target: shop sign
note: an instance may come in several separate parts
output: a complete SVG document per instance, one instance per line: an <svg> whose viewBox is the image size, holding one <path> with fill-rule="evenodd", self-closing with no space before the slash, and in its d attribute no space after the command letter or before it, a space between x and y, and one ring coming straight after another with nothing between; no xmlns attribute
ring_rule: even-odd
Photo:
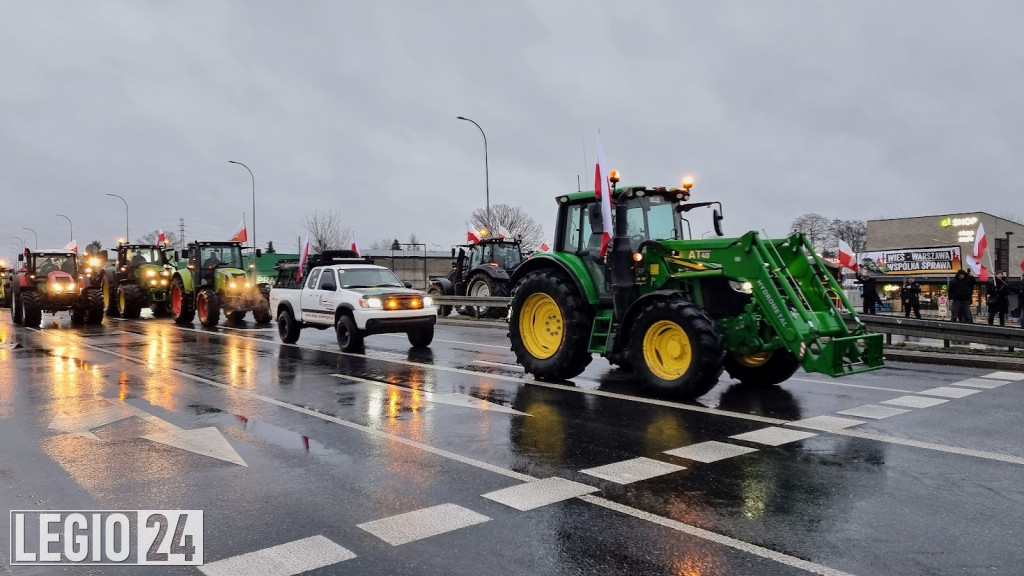
<svg viewBox="0 0 1024 576"><path fill-rule="evenodd" d="M959 246L946 247L913 249L899 249L858 253L859 270L873 273L906 275L919 274L952 274L961 269L961 250Z"/></svg>

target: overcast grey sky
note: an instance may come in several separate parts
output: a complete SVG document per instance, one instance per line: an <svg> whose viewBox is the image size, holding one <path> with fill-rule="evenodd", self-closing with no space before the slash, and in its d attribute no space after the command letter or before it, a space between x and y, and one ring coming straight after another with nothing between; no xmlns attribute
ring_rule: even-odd
<svg viewBox="0 0 1024 576"><path fill-rule="evenodd" d="M729 235L757 228L781 236L795 216L807 212L857 219L980 211L1006 216L1020 213L1024 87L1024 4L1018 2L564 1L202 1L0 1L0 232L31 237L21 226L36 228L41 245L64 245L69 225L54 212L71 215L79 245L96 238L111 246L124 231L124 205L105 193L121 194L130 204L132 237L159 227L173 229L185 217L188 238L226 239L251 207L249 174L227 160L244 161L256 174L257 240L293 250L304 214L316 209L337 209L363 245L388 236L447 246L464 238L466 219L485 199L482 139L473 126L454 117L465 115L481 123L489 138L491 202L519 205L538 220L552 239L556 194L575 190L578 174L589 188L583 148L592 164L598 128L610 167L620 169L624 183L673 186L685 172L696 174L695 199L722 200ZM707 213L694 218L694 234L710 228ZM0 239L0 253L13 253L10 237Z"/></svg>

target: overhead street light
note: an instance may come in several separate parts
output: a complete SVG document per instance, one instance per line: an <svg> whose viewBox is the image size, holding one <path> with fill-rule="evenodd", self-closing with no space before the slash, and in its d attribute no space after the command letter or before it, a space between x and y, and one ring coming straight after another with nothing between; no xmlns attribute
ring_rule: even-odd
<svg viewBox="0 0 1024 576"><path fill-rule="evenodd" d="M21 229L27 230L33 232L35 240L34 242L34 246L37 251L38 249L38 238L37 234L35 230L31 228L24 227Z"/></svg>
<svg viewBox="0 0 1024 576"><path fill-rule="evenodd" d="M73 226L71 219L67 216L62 214L56 214L56 216L62 217L68 220L70 229L71 236L70 241L74 241Z"/></svg>
<svg viewBox="0 0 1024 576"><path fill-rule="evenodd" d="M125 242L130 242L128 215L128 204L126 200L120 195L111 193L107 193L106 195L114 197L121 199L125 206L126 216L126 227Z"/></svg>
<svg viewBox="0 0 1024 576"><path fill-rule="evenodd" d="M250 174L252 185L252 205L253 248L254 254L255 256L256 244L256 224L255 209L256 205L255 196L255 183L254 176L251 170L248 166L241 162L230 160L227 162L239 165L245 168Z"/></svg>
<svg viewBox="0 0 1024 576"><path fill-rule="evenodd" d="M491 215L489 205L489 177L488 154L488 148L486 134L480 125L473 120L462 116L458 116L457 119L469 122L476 126L480 132L483 138L485 154L485 183L486 205L486 216L487 220L486 225L487 229L492 229Z"/></svg>

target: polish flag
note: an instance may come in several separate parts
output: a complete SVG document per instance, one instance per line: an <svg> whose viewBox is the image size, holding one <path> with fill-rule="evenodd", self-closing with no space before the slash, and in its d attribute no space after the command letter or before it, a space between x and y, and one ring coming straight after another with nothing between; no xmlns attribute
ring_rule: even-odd
<svg viewBox="0 0 1024 576"><path fill-rule="evenodd" d="M64 250L68 250L77 253L78 251L77 241L73 239L69 243L64 246Z"/></svg>
<svg viewBox="0 0 1024 576"><path fill-rule="evenodd" d="M157 242L158 245L163 245L166 241L166 237L164 232L161 228L158 233Z"/></svg>
<svg viewBox="0 0 1024 576"><path fill-rule="evenodd" d="M245 224L244 217L240 223L238 228L233 236L229 241L246 242L247 240L247 229Z"/></svg>
<svg viewBox="0 0 1024 576"><path fill-rule="evenodd" d="M481 237L479 231L474 228L472 224L467 224L468 227L467 232L467 242L474 244L481 242Z"/></svg>
<svg viewBox="0 0 1024 576"><path fill-rule="evenodd" d="M539 249L542 251L548 251L551 249L550 248L546 241L541 244ZM1024 268L1024 262L1022 262L1022 268Z"/></svg>
<svg viewBox="0 0 1024 576"><path fill-rule="evenodd" d="M610 183L606 175L602 173L602 167L605 163L603 149L600 139L600 135L598 135L597 148L597 161L595 169L595 197L601 202L602 224L603 229L601 244L600 255L603 259L606 253L608 245L611 239L612 226L611 203L611 190Z"/></svg>
<svg viewBox="0 0 1024 576"><path fill-rule="evenodd" d="M301 280L304 266L308 258L310 247L309 234L308 236L308 232L301 251L299 262L298 271L296 278L296 280Z"/></svg>
<svg viewBox="0 0 1024 576"><path fill-rule="evenodd" d="M498 229L498 237L501 238L511 237L511 233L502 225L499 224Z"/></svg>
<svg viewBox="0 0 1024 576"><path fill-rule="evenodd" d="M355 234L353 231L352 237L352 241L350 246L351 250L355 252L357 257L359 257L359 251L357 247L357 243Z"/></svg>
<svg viewBox="0 0 1024 576"><path fill-rule="evenodd" d="M984 252L987 247L987 237L984 230L983 223L980 223L976 234L975 242L972 254L965 257L965 261L980 281L984 282L989 279L989 273L987 269L981 262ZM1024 262L1021 267L1024 268Z"/></svg>
<svg viewBox="0 0 1024 576"><path fill-rule="evenodd" d="M844 241L840 239L838 242L839 246L839 264L852 270L857 273L858 267L856 259L856 255L848 244Z"/></svg>

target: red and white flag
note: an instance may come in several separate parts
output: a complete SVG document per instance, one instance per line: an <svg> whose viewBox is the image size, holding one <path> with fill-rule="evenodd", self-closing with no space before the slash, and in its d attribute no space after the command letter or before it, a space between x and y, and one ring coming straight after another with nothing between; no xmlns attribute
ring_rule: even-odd
<svg viewBox="0 0 1024 576"><path fill-rule="evenodd" d="M356 257L360 257L359 251L357 247L357 243L355 234L353 231L352 235L352 239L350 247L352 251L356 252Z"/></svg>
<svg viewBox="0 0 1024 576"><path fill-rule="evenodd" d="M307 234L305 241L301 250L297 275L295 280L301 280L304 266L308 258L310 247L309 235Z"/></svg>
<svg viewBox="0 0 1024 576"><path fill-rule="evenodd" d="M597 148L597 161L595 169L595 197L601 202L602 225L603 229L601 242L600 257L604 257L611 239L612 227L611 202L611 192L610 183L606 174L602 172L603 167L605 163L603 149L600 139L600 135L598 135Z"/></svg>
<svg viewBox="0 0 1024 576"><path fill-rule="evenodd" d="M498 237L501 238L509 238L512 236L510 232L502 225L499 224L498 229Z"/></svg>
<svg viewBox="0 0 1024 576"><path fill-rule="evenodd" d="M551 249L550 248L546 241L541 244L539 249L542 251L548 251ZM1022 267L1024 267L1024 263L1022 263Z"/></svg>
<svg viewBox="0 0 1024 576"><path fill-rule="evenodd" d="M467 232L467 242L474 244L481 242L481 237L479 231L475 229L471 223L469 222Z"/></svg>
<svg viewBox="0 0 1024 576"><path fill-rule="evenodd" d="M987 247L987 237L984 230L983 223L979 223L972 254L965 257L966 262L972 271L978 278L979 280L984 282L989 279L989 271L982 263L982 259L984 252ZM1021 267L1024 268L1024 262Z"/></svg>
<svg viewBox="0 0 1024 576"><path fill-rule="evenodd" d="M166 241L166 237L163 230L161 228L158 233L157 242L158 245L163 245Z"/></svg>
<svg viewBox="0 0 1024 576"><path fill-rule="evenodd" d="M67 250L72 251L76 253L78 252L77 240L73 239L69 242L69 243L65 245L64 250Z"/></svg>
<svg viewBox="0 0 1024 576"><path fill-rule="evenodd" d="M229 241L246 242L247 240L247 230L244 218L243 219L240 223L238 228L235 233Z"/></svg>
<svg viewBox="0 0 1024 576"><path fill-rule="evenodd" d="M857 273L858 267L856 255L848 244L844 241L840 239L838 242L839 248L838 257L840 265L848 268Z"/></svg>

